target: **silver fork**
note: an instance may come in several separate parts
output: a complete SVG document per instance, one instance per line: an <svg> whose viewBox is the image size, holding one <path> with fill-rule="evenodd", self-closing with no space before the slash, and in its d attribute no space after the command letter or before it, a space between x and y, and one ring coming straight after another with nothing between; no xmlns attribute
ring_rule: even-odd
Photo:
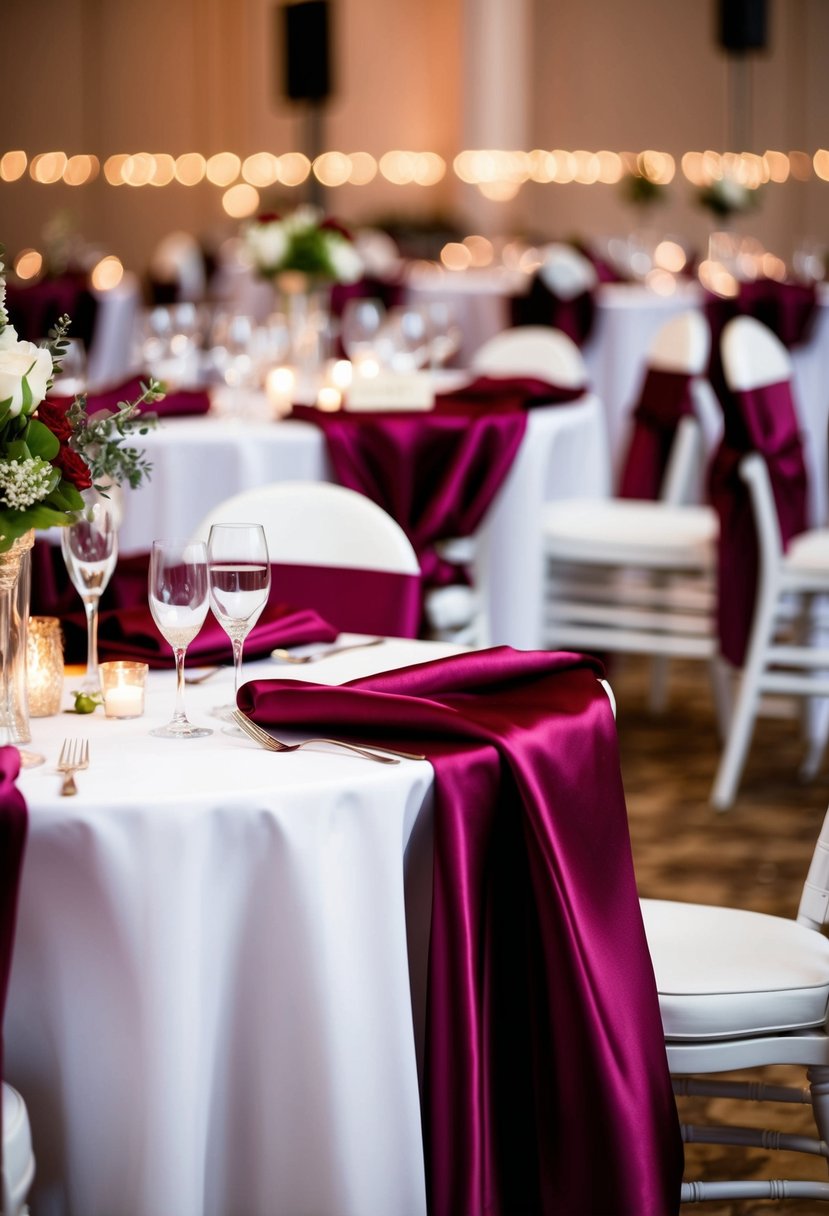
<svg viewBox="0 0 829 1216"><path fill-rule="evenodd" d="M313 738L304 740L298 743L288 744L276 738L250 719L241 710L234 710L233 718L242 730L252 739L267 749L277 752L291 752L312 744L328 744L354 752L368 759L387 764L398 764L400 759L423 760L427 758L423 755L415 754L370 745L372 750L345 741L326 738Z"/></svg>
<svg viewBox="0 0 829 1216"><path fill-rule="evenodd" d="M63 780L60 792L64 796L77 794L77 788L74 777L75 773L89 767L89 745L87 740L65 739L57 763L57 771L63 774Z"/></svg>
<svg viewBox="0 0 829 1216"><path fill-rule="evenodd" d="M293 664L305 664L349 651L377 646L386 640L380 636L369 640L337 646L338 645L328 646L305 654L297 655L284 648L277 648L271 651L271 657L279 662Z"/></svg>

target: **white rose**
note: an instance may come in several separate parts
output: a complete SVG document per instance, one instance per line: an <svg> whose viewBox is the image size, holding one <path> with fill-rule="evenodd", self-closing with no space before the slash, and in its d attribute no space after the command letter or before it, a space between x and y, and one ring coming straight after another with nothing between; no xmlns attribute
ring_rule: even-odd
<svg viewBox="0 0 829 1216"><path fill-rule="evenodd" d="M0 350L6 350L16 345L19 340L15 327L9 323L4 328L0 333Z"/></svg>
<svg viewBox="0 0 829 1216"><path fill-rule="evenodd" d="M329 243L328 253L330 262L336 279L342 283L352 283L360 279L363 273L363 263L353 244L334 233Z"/></svg>
<svg viewBox="0 0 829 1216"><path fill-rule="evenodd" d="M45 349L23 340L10 347L0 346L0 402L12 401L9 416L18 416L24 410L24 378L28 384L31 400L26 406L25 413L31 414L45 397L49 381L53 371L51 354Z"/></svg>
<svg viewBox="0 0 829 1216"><path fill-rule="evenodd" d="M267 269L278 267L285 255L287 247L287 239L283 224L276 222L256 225L247 230L247 244L257 266Z"/></svg>

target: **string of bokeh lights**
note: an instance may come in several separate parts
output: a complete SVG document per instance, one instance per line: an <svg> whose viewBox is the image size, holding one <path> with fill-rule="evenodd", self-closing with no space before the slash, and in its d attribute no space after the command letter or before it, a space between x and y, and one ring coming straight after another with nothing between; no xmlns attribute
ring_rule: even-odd
<svg viewBox="0 0 829 1216"><path fill-rule="evenodd" d="M93 155L51 151L30 156L23 150L12 150L0 155L0 182L12 183L27 177L36 183L82 187L102 177L109 186L135 188L179 185L192 188L206 182L224 191L221 202L227 215L240 219L255 213L261 202L260 191L278 187L290 189L301 186L312 175L323 187L366 186L380 177L392 185L430 187L442 182L450 168L438 153L395 150L376 157L367 152L326 151L312 160L299 151L280 154L261 152L243 158L232 152L220 152L208 157L192 151L175 157L166 153L115 154L102 161ZM614 185L630 174L643 177L660 187L670 185L677 173L677 162L670 153L651 150L639 152L536 150L526 151L462 150L451 163L451 170L459 180L478 189L487 199L509 202L527 182L545 184ZM750 189L790 181L829 180L829 149L820 149L812 154L803 151L752 153L687 152L680 158L679 171L692 186L703 187L726 177Z"/></svg>

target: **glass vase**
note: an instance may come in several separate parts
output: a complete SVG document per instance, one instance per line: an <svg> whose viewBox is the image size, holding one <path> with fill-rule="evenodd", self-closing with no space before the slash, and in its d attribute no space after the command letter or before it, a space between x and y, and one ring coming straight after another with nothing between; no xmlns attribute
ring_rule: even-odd
<svg viewBox="0 0 829 1216"><path fill-rule="evenodd" d="M30 552L34 542L34 532L30 531L13 542L8 550L0 554L0 745L12 745L17 747L31 740L27 692L26 656L31 582ZM30 765L42 762L42 757L21 750L21 763Z"/></svg>
<svg viewBox="0 0 829 1216"><path fill-rule="evenodd" d="M284 272L276 279L276 287L279 294L281 310L285 316L289 346L287 361L295 370L297 386L301 400L315 401L325 357L330 319L329 296L331 291L303 272Z"/></svg>

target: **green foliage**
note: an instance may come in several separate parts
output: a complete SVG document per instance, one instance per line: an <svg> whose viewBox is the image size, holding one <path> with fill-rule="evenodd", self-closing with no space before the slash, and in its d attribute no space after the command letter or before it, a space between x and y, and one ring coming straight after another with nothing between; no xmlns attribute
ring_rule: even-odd
<svg viewBox="0 0 829 1216"><path fill-rule="evenodd" d="M74 432L69 445L80 454L88 466L96 488L106 492L106 482L125 483L136 489L151 472L151 466L141 449L125 444L125 440L137 435L144 435L157 424L157 416L152 413L140 413L140 406L154 402L164 395L163 386L151 378L147 384L141 383L142 394L133 402L121 401L115 411L103 410L90 417L86 413L86 396L79 396L68 409L67 416Z"/></svg>

